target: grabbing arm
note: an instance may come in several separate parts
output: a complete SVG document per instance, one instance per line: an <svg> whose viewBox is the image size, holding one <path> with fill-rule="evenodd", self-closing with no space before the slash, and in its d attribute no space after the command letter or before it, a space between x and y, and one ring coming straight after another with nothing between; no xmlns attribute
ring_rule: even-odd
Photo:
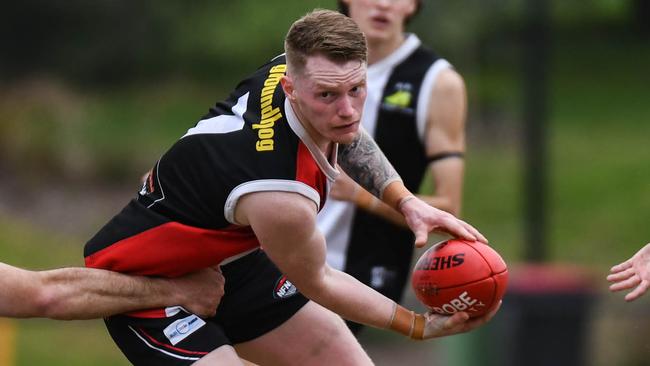
<svg viewBox="0 0 650 366"><path fill-rule="evenodd" d="M203 316L213 315L223 294L224 278L217 269L211 268L175 279L152 278L126 275L104 270L87 268L65 268L43 271L27 271L0 262L0 316L24 318L33 317L44 317L63 320L98 318L125 312L151 308L180 305L193 312Z"/></svg>

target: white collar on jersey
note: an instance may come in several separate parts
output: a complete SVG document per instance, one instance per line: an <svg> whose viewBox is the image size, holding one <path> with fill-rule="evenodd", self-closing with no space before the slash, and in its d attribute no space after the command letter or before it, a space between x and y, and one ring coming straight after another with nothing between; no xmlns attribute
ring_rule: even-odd
<svg viewBox="0 0 650 366"><path fill-rule="evenodd" d="M382 73L398 64L402 62L414 52L421 44L421 42L417 35L407 32L405 41L393 52L387 57L375 63L368 66L368 73Z"/></svg>
<svg viewBox="0 0 650 366"><path fill-rule="evenodd" d="M333 147L331 157L330 155L329 160L317 146L298 119L288 99L286 98L284 103L286 118L290 127L306 146L320 168L330 181L334 181L340 172L335 168L337 157L338 143Z"/></svg>

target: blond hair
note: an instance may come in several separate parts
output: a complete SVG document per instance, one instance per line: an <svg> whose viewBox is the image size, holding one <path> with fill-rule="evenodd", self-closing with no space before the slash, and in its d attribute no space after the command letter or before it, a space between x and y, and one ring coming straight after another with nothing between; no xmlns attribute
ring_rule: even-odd
<svg viewBox="0 0 650 366"><path fill-rule="evenodd" d="M308 57L316 55L322 55L332 61L339 62L345 62L355 60L365 63L367 62L367 49L365 37L354 21L339 12L321 9L316 9L293 23L285 38L285 49L288 66L295 72L301 72L304 68Z"/></svg>

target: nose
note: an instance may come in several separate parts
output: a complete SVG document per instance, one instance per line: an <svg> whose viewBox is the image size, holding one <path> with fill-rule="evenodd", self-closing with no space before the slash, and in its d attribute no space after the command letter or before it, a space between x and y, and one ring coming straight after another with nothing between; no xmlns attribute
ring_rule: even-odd
<svg viewBox="0 0 650 366"><path fill-rule="evenodd" d="M341 98L338 103L337 107L337 111L338 115L342 118L349 118L353 116L354 116L355 110L353 105L352 100L349 96L346 95Z"/></svg>
<svg viewBox="0 0 650 366"><path fill-rule="evenodd" d="M374 2L376 6L384 8L390 7L391 6L393 1L391 0L375 0Z"/></svg>

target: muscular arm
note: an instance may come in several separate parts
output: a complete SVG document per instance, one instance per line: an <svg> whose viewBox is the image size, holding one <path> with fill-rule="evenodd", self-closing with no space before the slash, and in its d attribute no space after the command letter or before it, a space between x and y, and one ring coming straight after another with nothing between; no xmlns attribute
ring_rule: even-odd
<svg viewBox="0 0 650 366"><path fill-rule="evenodd" d="M241 198L236 209L236 219L238 223L251 226L265 251L270 258L278 267L300 290L305 296L349 320L380 328L390 328L407 335L416 318L404 308L399 307L391 300L346 274L333 269L326 264L326 247L324 237L316 227L316 207L313 202L296 193L278 192L259 192L249 194ZM489 320L494 313L480 320L469 321L466 313L458 313L452 317L445 317L436 315L418 316L424 324L424 334L421 327L418 336L428 338L453 334L470 330ZM393 322L395 313L399 319Z"/></svg>
<svg viewBox="0 0 650 366"><path fill-rule="evenodd" d="M208 316L213 314L223 293L223 277L214 269L209 269L177 279L162 279L123 275L115 272L86 268L64 268L45 271L28 271L0 263L0 316L25 318L30 317L44 317L65 320L98 318L114 314L143 309L180 305L200 315Z"/></svg>
<svg viewBox="0 0 650 366"><path fill-rule="evenodd" d="M236 209L237 221L243 224L250 224L268 256L307 297L347 319L376 327L382 328L388 325L392 312L392 301L346 274L333 269L326 264L326 248L324 236L316 229L316 205L306 198L293 193L277 192L261 192L247 195L241 199Z"/></svg>
<svg viewBox="0 0 650 366"><path fill-rule="evenodd" d="M465 85L461 76L452 69L446 69L440 73L433 89L427 115L425 142L426 153L428 157L441 157L448 153L465 153L465 126L467 103ZM434 185L433 195L419 195L421 199L433 206L459 216L461 208L464 168L464 161L461 157L454 156L441 158L430 163L429 167Z"/></svg>

